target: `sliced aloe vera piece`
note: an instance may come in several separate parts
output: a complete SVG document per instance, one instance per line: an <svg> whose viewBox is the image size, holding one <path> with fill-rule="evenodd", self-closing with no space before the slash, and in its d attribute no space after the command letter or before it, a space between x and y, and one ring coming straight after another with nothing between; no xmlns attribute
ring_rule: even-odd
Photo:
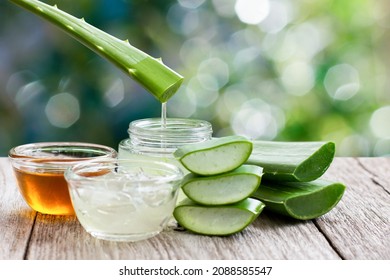
<svg viewBox="0 0 390 280"><path fill-rule="evenodd" d="M278 181L296 181L305 182L314 180L323 175L330 165L333 160L335 152L335 144L332 142L289 142L267 141L262 141L254 140L253 143L253 150L247 162L249 164L257 165L263 167L264 179Z"/></svg>
<svg viewBox="0 0 390 280"><path fill-rule="evenodd" d="M200 204L209 205L219 205L236 203L250 196L260 185L262 174L262 167L251 165L243 165L233 170L233 171L221 174L209 176L200 176L190 173L183 178L182 189L185 195L192 200Z"/></svg>
<svg viewBox="0 0 390 280"><path fill-rule="evenodd" d="M221 236L234 234L244 229L256 219L263 209L265 205L260 201L256 199L248 198L237 203L233 204L217 206L206 206L198 204L187 198L180 203L175 209L173 214L178 223L184 228L195 233L206 235L217 235Z"/></svg>
<svg viewBox="0 0 390 280"><path fill-rule="evenodd" d="M175 151L174 155L182 164L185 168L194 173L200 175L215 175L231 171L237 168L247 161L252 151L252 142L241 136L225 136L227 137L216 138L197 144L193 144L181 146Z"/></svg>
<svg viewBox="0 0 390 280"><path fill-rule="evenodd" d="M267 210L302 220L314 219L328 212L336 206L341 199L344 193L346 186L340 183L318 179L311 182L262 182L260 186L252 195L252 197L260 200L266 205Z"/></svg>

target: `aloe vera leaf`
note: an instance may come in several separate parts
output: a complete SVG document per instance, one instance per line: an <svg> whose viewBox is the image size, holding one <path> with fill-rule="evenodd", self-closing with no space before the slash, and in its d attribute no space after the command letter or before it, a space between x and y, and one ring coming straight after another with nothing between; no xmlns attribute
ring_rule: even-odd
<svg viewBox="0 0 390 280"><path fill-rule="evenodd" d="M267 141L262 141L254 140L253 143L253 150L247 162L247 163L261 166L264 170L263 178L267 180L282 181L296 181L305 182L314 180L322 176L328 168L333 160L335 152L335 144L332 142L289 142Z"/></svg>
<svg viewBox="0 0 390 280"><path fill-rule="evenodd" d="M193 173L200 175L215 175L231 171L237 168L247 161L252 151L252 142L245 137L233 135L219 138L215 138L198 144L192 144L181 146L174 152L174 156L181 162L184 167Z"/></svg>
<svg viewBox="0 0 390 280"><path fill-rule="evenodd" d="M335 207L338 204L342 197L346 188L342 183L325 181L327 180L318 179L310 182L262 182L259 188L253 193L251 197L261 200L266 206L269 211L292 217L296 219L303 220L313 219L325 214Z"/></svg>
<svg viewBox="0 0 390 280"><path fill-rule="evenodd" d="M265 206L262 202L256 199L248 198L237 203L233 204L217 206L206 206L198 204L187 198L180 203L174 210L173 214L180 226L192 232L205 235L214 235L221 236L230 235L242 231L256 219L262 211Z"/></svg>
<svg viewBox="0 0 390 280"><path fill-rule="evenodd" d="M126 40L121 40L87 23L82 19L77 18L61 10L56 6L51 6L36 0L9 0L12 2L51 22L96 53L102 56L122 70L147 90L158 100L163 103L176 93L183 81L183 77L168 67L159 59L154 58L133 46Z"/></svg>
<svg viewBox="0 0 390 280"><path fill-rule="evenodd" d="M200 176L190 173L185 176L182 182L182 189L185 195L196 203L206 205L220 205L236 203L250 196L260 185L262 174L262 168L257 166L244 164L233 171L221 174L209 176Z"/></svg>

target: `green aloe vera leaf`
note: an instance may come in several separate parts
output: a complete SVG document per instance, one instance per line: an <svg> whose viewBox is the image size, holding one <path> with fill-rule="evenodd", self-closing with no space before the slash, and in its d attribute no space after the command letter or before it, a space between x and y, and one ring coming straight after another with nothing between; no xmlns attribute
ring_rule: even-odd
<svg viewBox="0 0 390 280"><path fill-rule="evenodd" d="M193 173L200 175L215 175L231 171L237 168L247 161L252 151L252 142L245 137L233 135L219 138L215 138L198 144L192 144L181 146L174 152L174 156L181 162L184 167Z"/></svg>
<svg viewBox="0 0 390 280"><path fill-rule="evenodd" d="M263 178L267 180L284 181L298 181L302 182L315 180L323 175L330 165L333 160L335 152L335 144L332 142L289 142L267 141L261 141L255 140L253 142L253 150L247 162L247 163L262 166L264 173Z"/></svg>
<svg viewBox="0 0 390 280"><path fill-rule="evenodd" d="M12 2L49 21L96 53L102 56L122 70L147 90L158 100L163 103L176 93L183 81L183 77L168 67L159 59L154 58L133 46L126 40L121 40L87 23L82 19L77 18L61 10L56 6L51 6L36 0L9 0Z"/></svg>
<svg viewBox="0 0 390 280"><path fill-rule="evenodd" d="M187 174L182 182L182 189L185 195L192 200L197 203L205 205L220 205L236 203L250 196L260 185L262 174L262 168L258 166L244 164L233 171L221 174L209 176L199 176L192 173Z"/></svg>
<svg viewBox="0 0 390 280"><path fill-rule="evenodd" d="M322 179L318 179L310 182L262 182L259 188L253 193L251 197L261 200L266 206L267 210L291 217L296 219L303 220L313 219L323 215L331 210L338 204L342 197L346 188L342 183L334 182L330 182Z"/></svg>
<svg viewBox="0 0 390 280"><path fill-rule="evenodd" d="M224 236L233 234L241 231L249 225L259 216L265 205L260 201L256 199L248 198L239 202L234 204L215 206L206 206L198 204L187 198L180 203L174 210L174 217L180 226L192 232L204 235L209 235Z"/></svg>

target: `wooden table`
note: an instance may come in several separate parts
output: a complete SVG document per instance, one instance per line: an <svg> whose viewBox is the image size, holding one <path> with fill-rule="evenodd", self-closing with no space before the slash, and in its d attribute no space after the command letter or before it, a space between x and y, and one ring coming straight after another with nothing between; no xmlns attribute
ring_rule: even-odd
<svg viewBox="0 0 390 280"><path fill-rule="evenodd" d="M127 260L253 260L257 259L278 260L322 260L326 259L373 260L390 260L390 158L336 158L329 169L323 177L335 181L343 182L348 187L341 201L333 210L319 218L309 221L296 221L264 211L253 224L243 231L230 237L213 237L196 235L185 231L178 231L172 228L151 239L134 243L112 242L95 239L85 232L75 217L43 215L30 209L23 200L17 188L15 179L8 158L0 158L0 259L9 260L35 259L74 260L84 259Z"/></svg>

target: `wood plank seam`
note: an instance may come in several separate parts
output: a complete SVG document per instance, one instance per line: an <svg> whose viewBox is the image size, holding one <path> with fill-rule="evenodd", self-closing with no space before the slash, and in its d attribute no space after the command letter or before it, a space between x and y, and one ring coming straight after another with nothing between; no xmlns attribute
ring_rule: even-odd
<svg viewBox="0 0 390 280"><path fill-rule="evenodd" d="M376 179L377 175L375 174L370 170L357 158L355 158L355 159L360 167L362 167L366 172L370 174L370 178L372 182L376 185L380 187L389 195L390 195L390 192Z"/></svg>
<svg viewBox="0 0 390 280"><path fill-rule="evenodd" d="M23 255L23 260L27 260L28 255L31 244L31 240L33 235L33 233L36 223L37 216L37 212L35 212L35 214L32 226L31 227L27 240L26 245L25 251Z"/></svg>
<svg viewBox="0 0 390 280"><path fill-rule="evenodd" d="M341 260L345 260L346 259L344 255L342 254L340 250L338 250L336 245L332 242L332 240L321 228L316 219L315 219L312 221L315 226L318 230L323 236L325 238L329 245L340 258Z"/></svg>
<svg viewBox="0 0 390 280"><path fill-rule="evenodd" d="M390 192L379 182L373 177L371 178L370 178L372 182L380 187L389 195L390 195Z"/></svg>

